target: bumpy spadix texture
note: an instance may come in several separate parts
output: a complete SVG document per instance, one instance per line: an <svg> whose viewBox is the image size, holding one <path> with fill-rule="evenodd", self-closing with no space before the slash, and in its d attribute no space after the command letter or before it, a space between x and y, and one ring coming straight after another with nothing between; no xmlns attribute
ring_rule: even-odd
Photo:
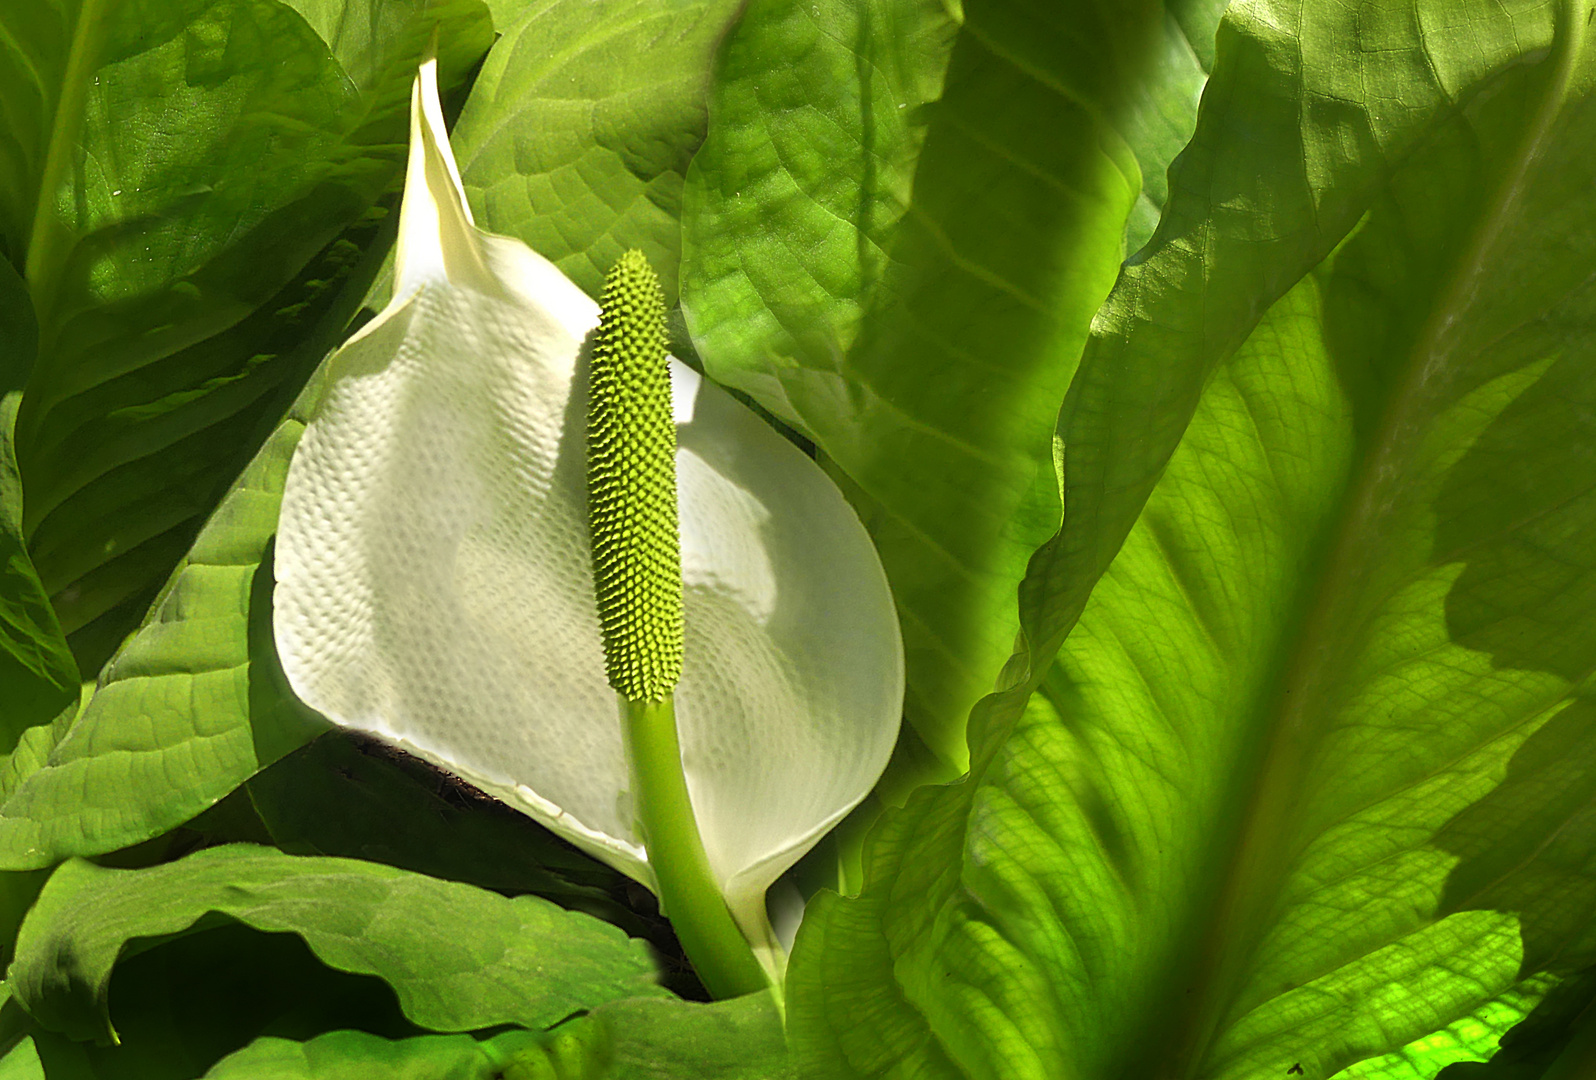
<svg viewBox="0 0 1596 1080"><path fill-rule="evenodd" d="M586 362L582 344L598 323L598 305L522 243L477 231L463 197L428 64L417 79L393 302L329 361L326 388L289 469L276 548L275 639L295 694L337 724L373 734L467 779L651 887L654 879L634 823L618 696L607 684L591 568L585 466ZM890 755L902 710L902 658L895 614L880 564L859 521L820 468L731 397L671 360L685 637L682 675L674 695L686 779L712 870L746 933L761 931L767 886L870 790Z"/></svg>
<svg viewBox="0 0 1596 1080"><path fill-rule="evenodd" d="M675 468L676 436L671 404L664 297L658 279L642 253L633 250L623 254L608 273L591 358L588 434L589 513L595 587L609 685L629 700L659 702L668 697L680 676L683 650L682 595Z"/></svg>

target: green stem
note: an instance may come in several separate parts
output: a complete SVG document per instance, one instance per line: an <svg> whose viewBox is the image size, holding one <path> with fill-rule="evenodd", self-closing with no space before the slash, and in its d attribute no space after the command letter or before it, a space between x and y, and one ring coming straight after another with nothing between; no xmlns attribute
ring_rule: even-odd
<svg viewBox="0 0 1596 1080"><path fill-rule="evenodd" d="M61 186L68 180L82 125L93 72L98 63L110 16L101 0L87 0L81 6L72 34L60 96L56 101L30 229L24 274L35 301L42 331L53 323L55 302L72 235L56 213L56 200Z"/></svg>
<svg viewBox="0 0 1596 1080"><path fill-rule="evenodd" d="M630 701L624 707L635 789L637 818L647 846L649 863L657 878L659 898L686 953L706 988L717 999L739 996L767 988L765 973L731 914L713 877L690 801L682 765L672 699L660 702Z"/></svg>

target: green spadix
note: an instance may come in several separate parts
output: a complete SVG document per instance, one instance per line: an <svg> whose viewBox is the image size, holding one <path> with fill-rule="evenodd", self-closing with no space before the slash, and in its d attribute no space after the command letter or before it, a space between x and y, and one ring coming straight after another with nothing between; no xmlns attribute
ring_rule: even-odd
<svg viewBox="0 0 1596 1080"><path fill-rule="evenodd" d="M668 365L664 299L657 278L640 251L625 253L609 273L591 355L588 442L589 513L596 596L610 686L629 701L663 702L672 692L681 673L683 642L682 586L675 467L676 444Z"/></svg>
<svg viewBox="0 0 1596 1080"><path fill-rule="evenodd" d="M411 144L391 303L329 360L326 387L289 467L276 548L275 640L293 691L335 724L374 735L448 770L518 809L657 892L674 836L644 838L628 749L628 701L609 685L592 567L587 478L587 379L598 305L525 244L475 229L446 136L430 61L415 80ZM768 886L866 795L885 766L898 730L903 686L901 646L886 578L861 524L822 470L737 401L678 362L669 359L680 560L681 671L672 696L679 763L710 879L769 978L778 979L784 957L764 913ZM657 617L627 601L614 608L622 619Z"/></svg>

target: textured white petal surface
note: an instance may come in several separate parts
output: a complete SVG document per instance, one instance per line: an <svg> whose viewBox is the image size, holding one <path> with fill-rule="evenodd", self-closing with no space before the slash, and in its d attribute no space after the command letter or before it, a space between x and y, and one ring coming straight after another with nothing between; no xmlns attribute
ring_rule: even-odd
<svg viewBox="0 0 1596 1080"><path fill-rule="evenodd" d="M334 722L391 741L491 792L651 887L654 883L634 827L618 698L605 682L586 527L584 337L597 322L597 306L554 267L517 241L488 236L472 228L425 68L418 86L394 303L332 359L328 387L289 467L276 552L275 636L294 692ZM762 898L768 885L867 793L885 766L897 733L903 686L897 622L882 570L861 524L822 470L730 396L673 360L687 649L676 704L685 772L711 864L745 929L763 925Z"/></svg>

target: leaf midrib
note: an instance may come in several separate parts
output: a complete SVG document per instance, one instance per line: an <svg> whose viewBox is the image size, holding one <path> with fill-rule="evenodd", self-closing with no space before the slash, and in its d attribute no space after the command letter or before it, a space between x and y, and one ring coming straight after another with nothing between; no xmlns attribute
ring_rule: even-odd
<svg viewBox="0 0 1596 1080"><path fill-rule="evenodd" d="M1562 111L1584 38L1582 0L1562 0L1551 76L1535 116L1413 345L1400 383L1343 496L1322 572L1284 641L1273 689L1262 699L1257 729L1266 732L1267 744L1259 756L1212 908L1215 917L1206 920L1189 987L1174 1018L1174 1034L1152 1075L1180 1080L1197 1078L1270 924L1286 881L1278 869L1292 863L1292 810L1318 737L1308 713L1323 711L1327 672L1335 668L1359 622L1349 602L1385 514L1387 487L1402 473L1394 466L1410 453L1434 389L1446 379L1455 347L1450 335L1488 272L1487 260L1523 192L1525 176Z"/></svg>
<svg viewBox="0 0 1596 1080"><path fill-rule="evenodd" d="M100 52L108 24L107 0L83 0L79 10L52 122L29 235L24 277L28 284L42 332L49 326L66 253L65 230L53 214L54 197L71 165L71 154L83 121L92 67Z"/></svg>

